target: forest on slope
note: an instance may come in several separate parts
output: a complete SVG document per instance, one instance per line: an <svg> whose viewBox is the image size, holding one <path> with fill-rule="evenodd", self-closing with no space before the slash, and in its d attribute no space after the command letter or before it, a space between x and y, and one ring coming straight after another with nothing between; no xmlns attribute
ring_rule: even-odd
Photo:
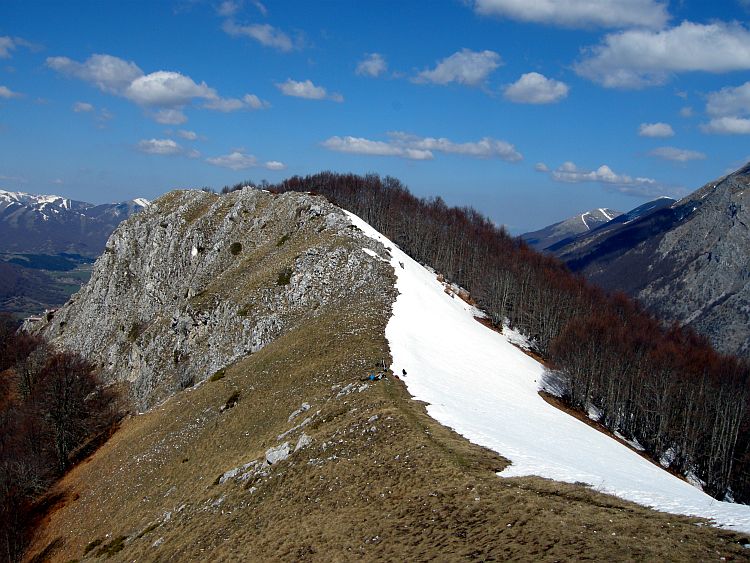
<svg viewBox="0 0 750 563"><path fill-rule="evenodd" d="M720 499L750 502L750 366L735 357L720 354L691 330L675 325L666 328L623 294L610 295L594 287L553 258L540 255L471 207L449 207L441 198L419 199L397 179L372 174L364 176L326 172L304 177L297 176L267 187L275 192L296 191L317 193L360 216L417 260L436 269L453 282L467 288L496 325L506 322L533 338L537 350L553 368L566 403L586 413L593 408L600 414L599 421L608 429L640 443L648 455L672 470L700 482L706 492Z"/></svg>

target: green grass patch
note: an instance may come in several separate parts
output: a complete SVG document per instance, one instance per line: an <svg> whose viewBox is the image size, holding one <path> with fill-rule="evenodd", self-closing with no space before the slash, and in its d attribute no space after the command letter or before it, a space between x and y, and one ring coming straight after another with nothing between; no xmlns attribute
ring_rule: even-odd
<svg viewBox="0 0 750 563"><path fill-rule="evenodd" d="M128 536L119 536L110 542L104 545L94 554L98 557L104 556L108 558L118 553L124 549L124 543Z"/></svg>
<svg viewBox="0 0 750 563"><path fill-rule="evenodd" d="M226 370L227 369L223 368L214 373L209 379L210 382L213 382L218 381L224 378L226 374Z"/></svg>

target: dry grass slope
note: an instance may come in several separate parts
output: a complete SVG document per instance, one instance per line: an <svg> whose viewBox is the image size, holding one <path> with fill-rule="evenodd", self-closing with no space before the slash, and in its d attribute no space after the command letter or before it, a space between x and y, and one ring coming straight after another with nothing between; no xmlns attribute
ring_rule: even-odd
<svg viewBox="0 0 750 563"><path fill-rule="evenodd" d="M341 394L348 384L362 385L358 378L388 353L383 336L383 303L356 303L318 318L226 370L224 378L184 392L145 415L132 418L98 453L68 476L60 486L71 501L53 515L36 540L35 553L53 544L48 557L56 561L110 559L114 561L218 560L345 561L374 560L550 560L581 559L640 560L709 560L749 558L733 534L698 526L690 519L660 514L584 488L537 479L500 479L493 474L507 462L492 453L473 445L431 420L395 379L371 383L363 391ZM294 444L303 431L313 442L269 469L269 475L242 482L232 479L218 485L217 478L226 471L263 457L266 449L287 440ZM313 421L280 440L278 436L308 417ZM236 406L221 412L221 408L235 391L241 394ZM305 401L312 407L289 422L288 417Z"/></svg>

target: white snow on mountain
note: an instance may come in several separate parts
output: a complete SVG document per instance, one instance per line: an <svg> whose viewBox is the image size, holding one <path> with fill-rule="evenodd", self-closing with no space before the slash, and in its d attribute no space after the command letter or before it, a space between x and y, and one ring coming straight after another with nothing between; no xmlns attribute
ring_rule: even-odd
<svg viewBox="0 0 750 563"><path fill-rule="evenodd" d="M350 214L353 224L391 250L390 256L374 257L389 260L396 273L398 294L386 332L393 359L392 370L399 375L406 370L404 381L413 397L426 403L429 415L477 444L492 449L511 461L511 465L498 475L505 477L536 475L560 481L587 483L595 489L662 511L705 518L722 527L750 534L750 506L717 501L687 482L672 475L619 442L545 402L538 393L544 367L508 341L508 336L492 331L475 320L478 311L457 297L447 294L435 275L412 259L360 218Z"/></svg>

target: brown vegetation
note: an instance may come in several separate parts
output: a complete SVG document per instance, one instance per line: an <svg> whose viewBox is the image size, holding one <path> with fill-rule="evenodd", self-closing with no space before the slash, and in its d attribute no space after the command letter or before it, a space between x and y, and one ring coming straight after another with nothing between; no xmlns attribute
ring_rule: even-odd
<svg viewBox="0 0 750 563"><path fill-rule="evenodd" d="M51 351L40 339L24 333L17 333L15 324L7 317L0 317L0 559L11 561L19 559L35 521L57 502L59 497L46 495L48 489L85 451L90 453L92 444L99 444L98 437L106 433L118 417L114 393L101 385L92 365L76 354Z"/></svg>

